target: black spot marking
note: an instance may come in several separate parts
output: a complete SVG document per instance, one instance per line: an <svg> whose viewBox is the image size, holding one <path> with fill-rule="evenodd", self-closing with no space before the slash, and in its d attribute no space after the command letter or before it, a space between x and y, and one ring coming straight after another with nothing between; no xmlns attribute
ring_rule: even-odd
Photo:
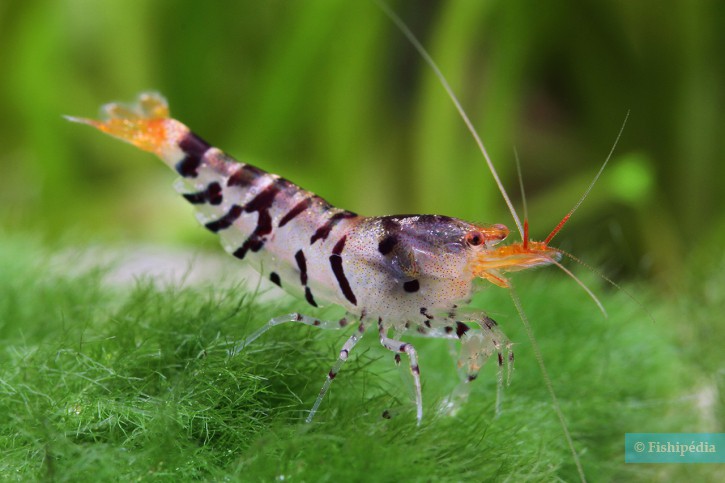
<svg viewBox="0 0 725 483"><path fill-rule="evenodd" d="M203 204L208 203L212 205L219 205L223 201L222 194L222 188L218 182L213 182L209 184L205 190L195 193L187 193L182 195L186 200L192 204Z"/></svg>
<svg viewBox="0 0 725 483"><path fill-rule="evenodd" d="M453 332L453 328L450 326L446 326L444 329L444 331L447 333L445 334L449 334Z"/></svg>
<svg viewBox="0 0 725 483"><path fill-rule="evenodd" d="M296 313L295 316L295 320L298 321L299 321L303 320L304 316L302 314L298 313Z"/></svg>
<svg viewBox="0 0 725 483"><path fill-rule="evenodd" d="M420 370L418 365L415 365L411 367L411 372L416 375L418 375L420 374Z"/></svg>
<svg viewBox="0 0 725 483"><path fill-rule="evenodd" d="M279 286L280 287L282 287L281 280L279 276L276 272L271 272L269 277L271 282Z"/></svg>
<svg viewBox="0 0 725 483"><path fill-rule="evenodd" d="M378 247L379 252L383 255L388 255L392 251L399 240L397 235L390 235L380 240Z"/></svg>
<svg viewBox="0 0 725 483"><path fill-rule="evenodd" d="M391 419L392 417L392 416L389 410L385 409L382 414L382 418L387 419Z"/></svg>
<svg viewBox="0 0 725 483"><path fill-rule="evenodd" d="M321 321L319 320L314 320L313 325L314 326L319 326L321 325Z"/></svg>
<svg viewBox="0 0 725 483"><path fill-rule="evenodd" d="M489 329L494 329L492 328L498 325L496 321L495 320L491 318L486 316L483 321L485 326Z"/></svg>
<svg viewBox="0 0 725 483"><path fill-rule="evenodd" d="M337 223L343 219L352 218L357 216L357 214L347 211L346 211L336 213L329 218L326 223L317 229L310 239L310 245L314 244L318 240L325 240L328 236L331 231Z"/></svg>
<svg viewBox="0 0 725 483"><path fill-rule="evenodd" d="M198 174L198 169L201 163L201 159L192 157L187 154L181 161L177 163L175 168L180 175L187 178L195 178Z"/></svg>
<svg viewBox="0 0 725 483"><path fill-rule="evenodd" d="M317 307L318 306L315 300L309 287L305 287L305 297L307 302L311 305L315 307Z"/></svg>
<svg viewBox="0 0 725 483"><path fill-rule="evenodd" d="M404 283L403 286L404 290L409 293L413 293L418 291L420 289L420 285L418 280L416 279L417 280L412 280Z"/></svg>
<svg viewBox="0 0 725 483"><path fill-rule="evenodd" d="M285 226L285 225L309 207L311 203L311 198L306 198L296 204L292 209L285 214L279 222L278 226L281 227Z"/></svg>
<svg viewBox="0 0 725 483"><path fill-rule="evenodd" d="M332 254L329 258L332 270L338 282L340 289L347 300L354 305L357 305L357 300L355 295L352 290L348 280L344 272L343 267L342 250L343 252L346 240L346 234L337 242L333 249Z"/></svg>
<svg viewBox="0 0 725 483"><path fill-rule="evenodd" d="M180 175L187 178L195 178L198 174L198 170L202 162L203 155L211 146L198 136L191 132L187 132L178 143L179 148L184 152L185 156L181 161L176 164L175 168Z"/></svg>
<svg viewBox="0 0 725 483"><path fill-rule="evenodd" d="M470 382L474 381L478 376L478 374L469 374L467 378L467 381Z"/></svg>
<svg viewBox="0 0 725 483"><path fill-rule="evenodd" d="M215 233L219 231L230 227L234 222L237 219L241 216L243 210L241 206L237 205L233 205L226 214L217 220L210 222L205 225L206 228Z"/></svg>
<svg viewBox="0 0 725 483"><path fill-rule="evenodd" d="M406 349L408 344L404 344L406 343L402 344L399 348L399 352L405 352Z"/></svg>
<svg viewBox="0 0 725 483"><path fill-rule="evenodd" d="M215 182L210 184L207 190L207 199L211 205L218 205L222 203L223 199L221 186Z"/></svg>
<svg viewBox="0 0 725 483"><path fill-rule="evenodd" d="M307 272L306 259L304 254L302 250L298 250L295 255L295 259L297 264L300 271L300 280L302 285L307 285Z"/></svg>
<svg viewBox="0 0 725 483"><path fill-rule="evenodd" d="M421 326L417 326L417 332L421 334L427 334L427 331L425 327Z"/></svg>
<svg viewBox="0 0 725 483"><path fill-rule="evenodd" d="M394 356L394 358L396 365L399 365L401 361L401 357L399 353L396 353Z"/></svg>
<svg viewBox="0 0 725 483"><path fill-rule="evenodd" d="M420 310L421 315L423 315L426 319L430 320L432 320L435 318L427 312L427 308L425 307L421 307Z"/></svg>
<svg viewBox="0 0 725 483"><path fill-rule="evenodd" d="M236 186L244 188L253 184L263 177L272 176L260 169L248 164L244 164L234 173L227 179L227 186L232 187Z"/></svg>
<svg viewBox="0 0 725 483"><path fill-rule="evenodd" d="M399 222L400 216L386 216L381 218L382 226L386 233L391 234L395 232L400 230L400 224ZM401 218L405 218L408 216L404 216Z"/></svg>
<svg viewBox="0 0 725 483"><path fill-rule="evenodd" d="M331 380L333 380L336 376L337 375L333 370L330 370L329 374L328 372L328 378Z"/></svg>
<svg viewBox="0 0 725 483"><path fill-rule="evenodd" d="M456 335L460 338L467 332L471 329L465 324L459 321L456 321Z"/></svg>
<svg viewBox="0 0 725 483"><path fill-rule="evenodd" d="M429 320L425 320L427 321L424 321L424 325L428 328L431 328L431 324Z"/></svg>
<svg viewBox="0 0 725 483"><path fill-rule="evenodd" d="M499 366L503 366L503 357L501 353L499 351L498 356L498 362Z"/></svg>
<svg viewBox="0 0 725 483"><path fill-rule="evenodd" d="M343 318L338 321L340 327L345 327L348 323L348 322L346 318Z"/></svg>

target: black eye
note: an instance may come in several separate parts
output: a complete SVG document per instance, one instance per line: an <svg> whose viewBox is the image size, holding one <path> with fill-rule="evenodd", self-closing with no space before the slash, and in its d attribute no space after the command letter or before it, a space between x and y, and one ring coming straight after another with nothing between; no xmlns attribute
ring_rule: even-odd
<svg viewBox="0 0 725 483"><path fill-rule="evenodd" d="M483 242L483 237L481 233L475 231L473 232L469 232L466 236L466 241L469 245L473 246L477 246L482 244Z"/></svg>

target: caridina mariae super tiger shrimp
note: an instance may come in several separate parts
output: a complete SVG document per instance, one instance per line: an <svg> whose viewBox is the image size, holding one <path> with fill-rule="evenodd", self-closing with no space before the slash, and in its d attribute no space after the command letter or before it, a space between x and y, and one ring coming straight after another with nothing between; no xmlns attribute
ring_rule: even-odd
<svg viewBox="0 0 725 483"><path fill-rule="evenodd" d="M493 355L499 367L499 392L506 372L509 376L514 359L510 343L493 319L482 312L464 309L476 290L474 282L478 278L509 289L517 309L524 322L580 475L584 475L528 322L506 273L553 264L575 277L558 262L564 252L548 245L588 194L607 162L577 204L542 242L529 240L526 219L522 225L474 128L434 62L405 25L387 7L383 7L432 67L476 140L521 234L522 242L499 246L510 232L503 224L481 225L441 215L364 216L335 207L322 198L281 177L235 159L200 138L181 122L170 117L166 100L156 93L143 93L134 105L105 104L106 120L69 118L95 127L104 132L157 155L181 177L174 187L186 201L196 206L199 223L218 236L228 254L245 261L278 286L305 299L313 308L332 303L343 307L348 314L339 320L325 321L299 313L287 314L270 320L235 349L241 350L269 329L282 323L295 322L317 327L338 329L353 324L358 325L344 344L306 420L311 421L329 387L358 341L368 329L375 329L383 346L394 353L397 362L403 354L407 355L414 382L417 420L420 424L423 412L418 354L413 345L400 339L407 334L460 341L461 384L454 394L464 400L469 383L474 380L484 363ZM574 278L591 295L590 291Z"/></svg>

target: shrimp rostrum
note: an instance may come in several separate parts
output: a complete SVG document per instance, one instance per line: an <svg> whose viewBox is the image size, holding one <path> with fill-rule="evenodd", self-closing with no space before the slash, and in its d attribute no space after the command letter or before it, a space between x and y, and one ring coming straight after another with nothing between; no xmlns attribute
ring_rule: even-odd
<svg viewBox="0 0 725 483"><path fill-rule="evenodd" d="M418 355L413 344L400 340L405 333L461 341L459 364L462 388L475 379L485 360L495 355L500 386L505 366L514 361L509 342L492 318L483 313L464 309L475 291L474 280L482 279L507 288L506 272L557 263L560 253L543 242L524 242L496 247L510 232L501 224L482 225L440 215L412 215L367 217L334 207L323 199L285 179L234 159L201 139L180 122L169 117L166 101L157 94L146 93L133 105L109 104L103 107L108 118L101 121L73 118L157 155L181 176L174 188L198 210L197 218L207 229L219 235L226 252L249 263L263 275L282 288L305 299L313 307L334 303L345 308L346 316L340 320L326 321L298 313L284 315L270 320L235 349L239 351L269 329L284 323L298 323L325 328L342 328L354 323L358 326L344 344L307 419L311 420L334 377L368 328L375 330L383 347L395 353L396 362L407 355L414 383L418 423L423 413Z"/></svg>

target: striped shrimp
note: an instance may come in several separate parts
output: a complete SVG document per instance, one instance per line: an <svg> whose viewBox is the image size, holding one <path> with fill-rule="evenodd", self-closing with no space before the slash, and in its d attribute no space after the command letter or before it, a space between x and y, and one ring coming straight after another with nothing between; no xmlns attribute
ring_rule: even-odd
<svg viewBox="0 0 725 483"><path fill-rule="evenodd" d="M166 100L157 93L142 93L134 105L112 103L104 106L105 120L67 117L71 121L86 124L156 155L181 176L174 188L197 209L197 221L219 236L224 249L233 256L248 263L275 284L317 308L330 303L344 308L347 314L339 320L325 321L296 312L273 318L239 344L231 353L237 353L276 325L296 323L327 329L340 329L357 322L357 328L344 343L305 421L311 422L333 380L367 329L374 326L383 347L395 353L396 364L407 354L414 384L417 424L421 424L423 409L418 355L413 345L400 339L407 334L460 341L458 364L461 382L443 409L451 411L467 397L469 387L487 360L495 355L498 369L497 413L505 374L507 383L515 360L510 343L495 321L484 312L466 309L482 279L508 290L523 322L581 480L585 482L584 472L529 321L506 273L555 264L583 288L604 312L598 299L575 275L559 263L563 255L579 260L549 244L583 202L608 163L624 128L623 124L607 158L583 195L543 242L529 240L527 219L522 224L477 132L439 68L408 27L384 3L376 1L433 70L475 140L517 227L522 241L496 246L509 235L509 229L503 224L481 225L442 215L407 215L367 217L332 206L329 202L279 176L238 161L204 141L181 122L170 117Z"/></svg>
<svg viewBox="0 0 725 483"><path fill-rule="evenodd" d="M357 328L344 344L306 420L311 421L330 385L348 356L368 328L375 327L382 345L397 355L407 354L415 388L416 416L419 424L423 415L419 362L415 346L400 339L405 333L460 341L461 386L455 393L465 398L467 382L473 381L488 358L497 354L500 386L506 364L514 361L509 342L494 320L484 313L463 309L474 293L474 279L481 278L506 287L505 271L553 263L560 255L541 244L495 248L510 232L502 224L480 225L441 215L412 215L365 217L333 206L325 200L279 176L237 161L205 141L180 122L170 117L166 100L155 93L144 93L134 105L110 104L103 106L107 119L100 121L70 117L72 121L84 123L157 155L181 176L174 188L198 210L197 219L210 231L219 235L224 249L238 259L246 261L275 284L307 301L313 307L335 304L344 307L346 314L341 320L325 321L296 312L274 318L248 337L236 350L242 349L272 327L291 322L335 330L357 322Z"/></svg>
<svg viewBox="0 0 725 483"><path fill-rule="evenodd" d="M346 309L346 317L328 322L296 312L271 319L232 351L241 350L274 326L286 323L297 323L328 329L341 329L356 321L357 328L343 345L305 421L310 422L342 365L370 326L376 328L381 345L394 353L397 364L401 354L407 355L414 383L417 424L423 419L423 406L418 355L413 345L400 339L407 334L460 341L459 369L461 382L444 409L452 410L467 397L469 383L475 380L484 363L495 354L498 367L497 412L504 378L509 379L514 359L510 342L493 319L482 312L465 309L478 287L473 281L481 279L510 290L515 305L523 321L582 481L586 479L526 315L506 273L555 264L578 282L596 300L595 296L559 262L563 252L548 245L582 202L608 162L609 157L576 206L562 220L543 242L529 240L527 220L522 225L512 208L512 214L522 236L521 242L497 246L510 232L503 224L480 225L441 215L410 215L366 217L335 207L318 196L281 177L236 160L200 138L182 123L170 117L166 100L156 93L143 93L132 106L115 103L104 105L106 120L67 117L71 121L83 123L157 155L181 176L174 188L198 210L197 218L208 230L219 235L224 249L236 258L246 261L273 283L303 298L314 308L333 303ZM454 95L447 89L466 122L471 124ZM508 205L509 199L483 150Z"/></svg>
<svg viewBox="0 0 725 483"><path fill-rule="evenodd" d="M441 215L409 215L366 217L333 206L325 200L279 176L238 161L204 141L181 122L170 117L166 99L155 93L143 93L132 106L115 103L104 105L106 120L67 117L72 121L86 124L156 155L181 176L174 188L197 209L197 220L220 238L224 249L234 257L248 262L261 274L290 293L301 296L314 308L333 303L346 309L346 317L328 322L296 312L271 319L234 349L235 354L270 329L283 323L297 323L328 329L340 329L357 322L357 328L344 343L305 421L311 421L339 370L369 327L376 328L382 346L395 353L396 364L406 354L414 383L417 424L421 424L423 409L418 355L413 345L400 339L407 334L460 341L458 364L461 382L444 409L452 410L468 396L468 387L488 359L495 355L498 366L497 412L505 373L509 379L514 359L510 342L493 319L481 311L465 309L477 288L476 278L508 289L526 329L581 479L585 481L584 472L527 318L506 273L555 264L575 280L603 309L594 295L559 261L565 253L548 245L586 197L610 159L610 154L582 197L543 242L529 240L527 220L522 225L475 130L439 70L414 37L410 37L440 79L482 151L523 239L519 242L497 246L510 232L503 224L481 225Z"/></svg>

